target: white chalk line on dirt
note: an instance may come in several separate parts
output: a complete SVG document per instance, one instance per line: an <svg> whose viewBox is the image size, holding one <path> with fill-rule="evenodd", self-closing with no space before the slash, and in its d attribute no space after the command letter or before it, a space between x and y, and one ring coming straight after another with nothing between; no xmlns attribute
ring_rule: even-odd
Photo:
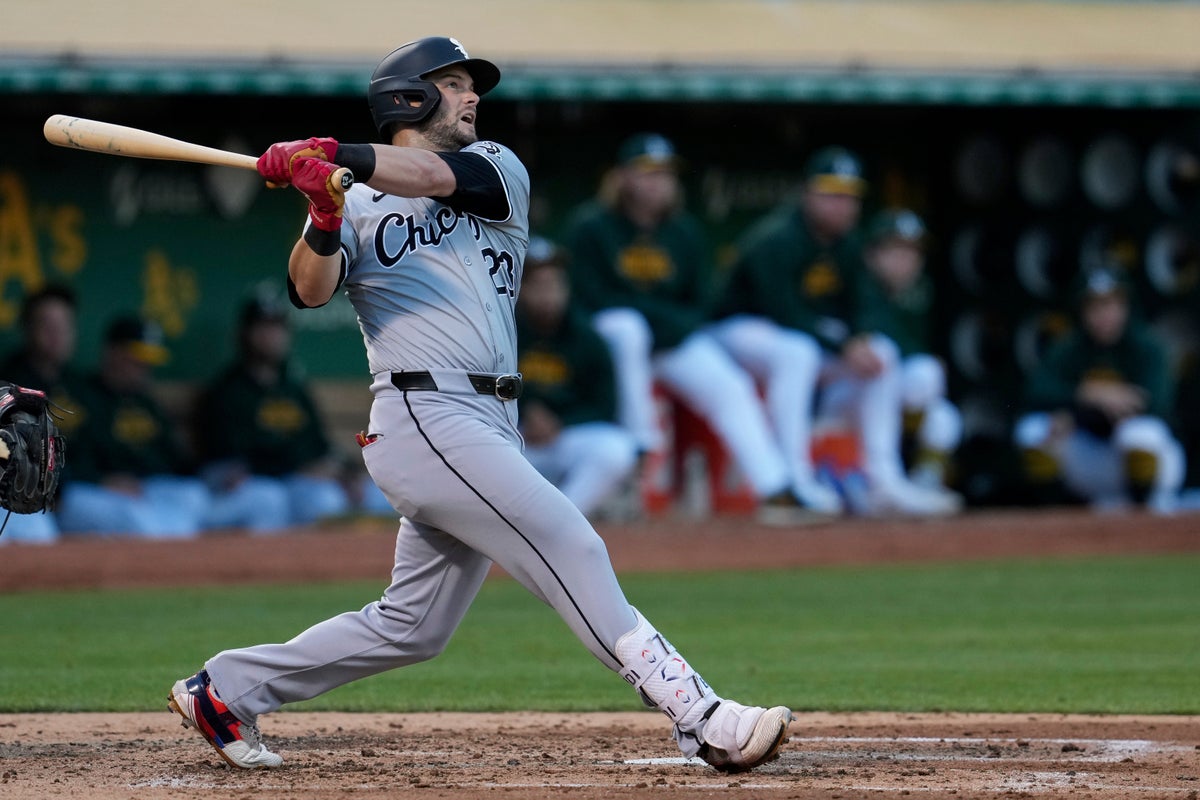
<svg viewBox="0 0 1200 800"><path fill-rule="evenodd" d="M1071 761L1118 762L1133 756L1177 752L1193 752L1195 747L1147 740L1129 739L1043 738L945 737L793 737L788 740L794 744L805 743L834 744L844 743L888 745L904 744L925 745L968 745L985 747L1003 744L1024 749L1035 745L1072 746L1079 750L1067 751ZM941 755L931 755L927 753L893 754L889 756L896 759L965 760L969 758L958 752ZM986 756L979 756L980 760L997 760L997 754L990 753Z"/></svg>
<svg viewBox="0 0 1200 800"><path fill-rule="evenodd" d="M969 745L980 747L1003 744L1024 749L1035 745L1072 746L1080 749L1066 752L1070 761L1117 762L1136 755L1195 751L1193 746L1161 743L1149 740L1119 740L1072 738L983 738L961 737L801 737L791 736L788 741L793 745L812 744L832 745L863 744L892 748L898 745ZM888 758L895 760L999 761L1010 760L993 752L976 756L957 751L942 754L927 752L889 753ZM666 757L605 762L599 763L622 763L630 765L705 765L700 758ZM805 751L803 755L833 758L854 755L843 750L824 750L819 752ZM1038 757L1022 752L1019 761Z"/></svg>
<svg viewBox="0 0 1200 800"><path fill-rule="evenodd" d="M1081 772L1052 772L1038 771L1027 774L1024 778L1008 777L1002 779L1000 788L1009 791L1019 791L1028 792L1046 788L1061 788L1068 787L1081 790L1119 790L1124 793L1133 791L1142 792L1148 791L1163 792L1194 792L1195 788L1148 786L1142 785L1132 786L1126 783L1113 783L1104 776L1097 774Z"/></svg>
<svg viewBox="0 0 1200 800"><path fill-rule="evenodd" d="M1132 787L1125 784L1109 784L1093 782L1077 781L1073 783L1056 783L1052 785L1031 782L1018 785L1005 784L996 788L972 786L968 791L973 794L1010 795L1014 790L1034 794L1042 790L1057 790L1067 786L1074 790L1103 791L1118 791L1122 793L1151 792L1158 794L1176 794L1188 796L1195 790L1190 788L1143 786ZM908 795L931 792L943 795L947 792L947 786L896 786L855 785L843 787L848 791L862 792L897 793ZM778 786L769 788L784 788Z"/></svg>

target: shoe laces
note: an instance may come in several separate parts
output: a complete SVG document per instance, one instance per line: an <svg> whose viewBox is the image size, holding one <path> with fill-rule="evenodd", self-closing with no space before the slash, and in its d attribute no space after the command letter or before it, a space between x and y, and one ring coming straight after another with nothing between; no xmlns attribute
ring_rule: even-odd
<svg viewBox="0 0 1200 800"><path fill-rule="evenodd" d="M239 733L244 741L248 744L257 749L265 749L263 745L261 732L257 725L250 725L242 723L240 727Z"/></svg>

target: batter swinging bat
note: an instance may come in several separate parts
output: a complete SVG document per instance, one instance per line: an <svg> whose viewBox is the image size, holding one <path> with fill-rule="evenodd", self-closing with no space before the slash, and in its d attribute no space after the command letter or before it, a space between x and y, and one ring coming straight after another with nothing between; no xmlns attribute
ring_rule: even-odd
<svg viewBox="0 0 1200 800"><path fill-rule="evenodd" d="M130 157L191 162L256 170L257 159L253 156L217 149L168 137L139 129L66 115L54 115L48 118L44 126L44 136L51 144L94 152ZM334 186L346 191L353 185L354 177L349 169L340 168L330 176Z"/></svg>

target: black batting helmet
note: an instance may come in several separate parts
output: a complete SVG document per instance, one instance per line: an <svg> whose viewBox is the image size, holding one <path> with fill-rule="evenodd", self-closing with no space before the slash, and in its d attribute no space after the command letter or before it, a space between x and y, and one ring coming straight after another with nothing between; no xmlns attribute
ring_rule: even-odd
<svg viewBox="0 0 1200 800"><path fill-rule="evenodd" d="M463 64L473 80L475 93L481 96L496 86L500 79L500 70L489 61L469 57L464 47L455 39L447 37L426 37L403 45L385 57L374 71L368 88L368 101L376 127L385 139L389 138L385 131L393 123L410 124L420 122L433 113L442 96L436 86L425 78L432 72L456 64Z"/></svg>

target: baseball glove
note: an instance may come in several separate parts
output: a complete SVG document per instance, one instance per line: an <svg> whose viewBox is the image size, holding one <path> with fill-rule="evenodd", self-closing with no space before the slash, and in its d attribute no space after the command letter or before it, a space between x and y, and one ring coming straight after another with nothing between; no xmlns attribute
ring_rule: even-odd
<svg viewBox="0 0 1200 800"><path fill-rule="evenodd" d="M64 441L53 418L50 404L43 392L0 381L0 507L16 513L27 514L52 509L65 460Z"/></svg>

